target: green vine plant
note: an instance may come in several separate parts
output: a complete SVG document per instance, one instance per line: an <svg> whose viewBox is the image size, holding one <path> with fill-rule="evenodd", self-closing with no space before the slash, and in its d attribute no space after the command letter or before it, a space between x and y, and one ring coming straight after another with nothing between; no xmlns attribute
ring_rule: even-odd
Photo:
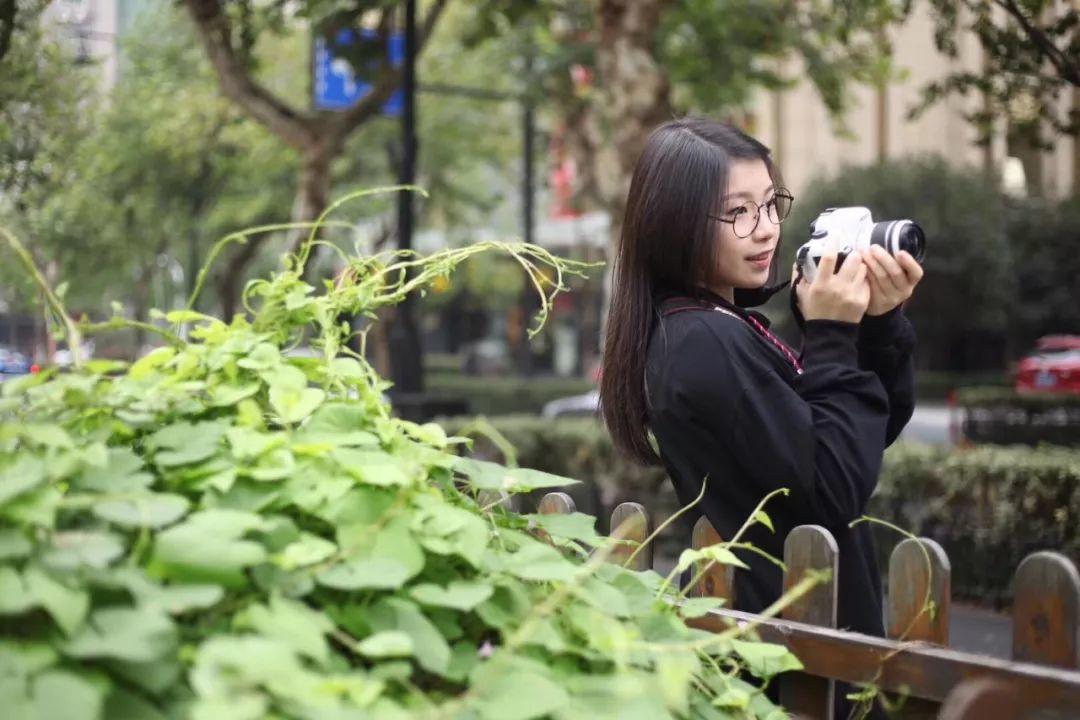
<svg viewBox="0 0 1080 720"><path fill-rule="evenodd" d="M654 571L638 572L607 560L623 538L598 536L591 516L518 514L483 498L564 486L577 481L537 471L467 457L470 439L393 416L383 393L390 385L365 361L365 332L343 318L376 319L377 310L397 303L481 252L508 252L524 269L542 302L532 333L540 329L567 276L582 275L592 266L556 257L534 244L487 242L421 256L412 252L340 253L344 272L313 286L302 275L318 230L332 222L325 216L311 226L307 244L278 271L245 286L244 312L223 320L192 310L209 268L204 268L187 309L153 315L151 322L164 344L129 364L78 357L79 337L132 325L120 315L102 323L75 323L11 232L0 232L34 277L75 355L74 367L9 380L0 387L0 705L11 718L250 720L257 718L384 720L439 718L490 720L641 718L785 718L763 691L772 676L802 666L786 648L757 641L753 623L710 634L686 624L717 605L702 598L687 599ZM731 549L751 547L735 539L697 552L708 563L740 564ZM763 616L774 616L822 580L811 575L778 600ZM258 233L297 227L283 223L227 236L211 254ZM346 203L392 189L359 191L333 203L326 216ZM304 342L319 353L299 358L288 351ZM761 508L747 523L770 523Z"/></svg>
<svg viewBox="0 0 1080 720"><path fill-rule="evenodd" d="M872 679L858 684L858 690L845 696L854 703L849 715L849 720L862 720L871 714L875 700L879 702L888 713L893 714L902 710L906 697L903 693L894 701L889 699L881 690L878 684L886 663L904 648L904 643L919 620L925 615L935 618L939 610L932 598L933 576L933 564L926 546L911 532L885 520L865 515L849 523L849 528L865 522L880 525L909 539L915 540L926 563L927 579L927 590L923 604L896 640L902 644L891 652L884 655Z"/></svg>

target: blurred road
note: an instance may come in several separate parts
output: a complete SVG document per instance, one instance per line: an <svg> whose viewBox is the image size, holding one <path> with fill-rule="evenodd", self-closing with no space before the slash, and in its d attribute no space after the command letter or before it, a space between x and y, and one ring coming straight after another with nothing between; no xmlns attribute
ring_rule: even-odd
<svg viewBox="0 0 1080 720"><path fill-rule="evenodd" d="M913 416L901 434L901 439L938 445L952 445L949 431L950 409L943 404L919 404L915 410Z"/></svg>

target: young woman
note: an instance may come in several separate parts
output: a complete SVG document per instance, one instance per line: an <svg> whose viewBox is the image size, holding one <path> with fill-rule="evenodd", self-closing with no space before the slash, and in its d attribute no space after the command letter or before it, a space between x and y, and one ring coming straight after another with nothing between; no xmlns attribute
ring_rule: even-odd
<svg viewBox="0 0 1080 720"><path fill-rule="evenodd" d="M813 282L798 281L792 301L804 335L801 353L791 349L768 330L768 318L747 308L761 304L788 284L776 285L780 229L793 201L764 145L734 128L697 118L666 122L652 133L637 163L631 183L614 271L600 391L604 418L618 449L646 464L664 463L682 505L696 499L707 477L707 489L699 507L723 539L732 537L768 492L788 488L766 506L776 533L758 524L743 538L775 557L783 557L783 540L796 525L817 524L830 530L839 547L839 628L882 636L882 593L869 525L848 525L861 516L875 487L884 451L910 418L913 408L913 330L900 308L923 275L919 264L906 252L894 257L880 249L849 256L835 273L836 256L825 256ZM781 570L756 554L739 553L750 569L735 572L735 608L760 613L782 594Z"/></svg>

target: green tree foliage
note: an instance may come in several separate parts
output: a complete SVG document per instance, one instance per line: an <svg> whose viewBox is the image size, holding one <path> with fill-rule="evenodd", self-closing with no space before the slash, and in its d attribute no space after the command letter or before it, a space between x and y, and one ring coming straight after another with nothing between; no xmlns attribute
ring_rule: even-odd
<svg viewBox="0 0 1080 720"><path fill-rule="evenodd" d="M1029 349L1036 338L1047 333L1074 332L1080 324L1080 286L1074 281L1080 269L1072 249L1080 238L1080 212L1074 199L1056 203L1040 199L1020 199L1002 193L993 181L977 171L957 170L938 158L920 158L843 170L835 179L811 183L807 192L796 200L791 216L784 224L783 251L789 267L797 247L807 239L809 224L823 208L860 203L870 208L876 220L910 218L921 224L927 235L926 275L906 309L919 334L918 362L922 368L954 371L997 370ZM779 313L787 300L786 295L773 303Z"/></svg>
<svg viewBox="0 0 1080 720"><path fill-rule="evenodd" d="M870 209L876 220L911 218L922 225L927 235L926 275L906 310L919 334L919 366L945 370L971 370L1004 366L1011 305L1018 299L1006 201L991 181L977 171L955 170L939 158L922 158L847 169L830 181L810 183L808 191L796 201L782 233L788 268L798 246L807 240L809 223L825 208L853 204L853 198Z"/></svg>
<svg viewBox="0 0 1080 720"><path fill-rule="evenodd" d="M960 36L974 34L982 50L984 65L977 70L964 70L950 73L942 80L930 84L925 88L923 102L916 113L951 94L979 92L986 105L969 117L981 130L984 140L989 140L994 120L1007 117L1011 124L1024 130L1029 139L1040 140L1040 122L1053 132L1072 134L1080 133L1080 109L1074 101L1063 111L1061 100L1068 90L1080 91L1080 11L1074 3L1062 3L1051 0L927 0L937 20L934 37L937 48L950 57L957 57Z"/></svg>
<svg viewBox="0 0 1080 720"><path fill-rule="evenodd" d="M20 4L16 30L11 36L7 53L0 64L0 218L28 233L36 234L49 226L43 210L53 196L72 184L72 168L69 160L89 130L88 117L95 105L90 80L86 72L76 66L60 45L43 34L39 25L37 8ZM18 290L25 291L24 274L7 262L0 265L0 284L4 301L16 309L23 307ZM61 269L57 243L42 240L32 248L38 263L54 278Z"/></svg>

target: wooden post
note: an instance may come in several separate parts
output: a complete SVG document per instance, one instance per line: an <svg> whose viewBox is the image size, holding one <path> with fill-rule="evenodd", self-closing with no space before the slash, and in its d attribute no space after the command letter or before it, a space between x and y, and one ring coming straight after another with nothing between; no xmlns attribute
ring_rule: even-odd
<svg viewBox="0 0 1080 720"><path fill-rule="evenodd" d="M789 534L784 545L784 560L787 570L784 575L784 592L788 591L805 576L808 570L827 570L831 572L829 581L816 587L782 612L785 619L832 628L836 628L838 592L838 547L832 534L824 528L816 525L804 525L794 528ZM780 677L780 702L786 710L803 717L825 720L833 720L835 686L833 681L802 673L787 673Z"/></svg>
<svg viewBox="0 0 1080 720"><path fill-rule="evenodd" d="M566 492L551 492L544 495L538 506L538 514L570 514L576 512L576 506L574 500Z"/></svg>
<svg viewBox="0 0 1080 720"><path fill-rule="evenodd" d="M988 678L977 678L960 682L948 696L942 705L938 720L1013 720L1023 716L1021 710L1021 699L1017 692L1001 682Z"/></svg>
<svg viewBox="0 0 1080 720"><path fill-rule="evenodd" d="M477 501L481 507L485 507L496 504L507 510L511 511L515 510L515 498L504 490L481 490L477 496Z"/></svg>
<svg viewBox="0 0 1080 720"><path fill-rule="evenodd" d="M1080 664L1078 650L1078 633L1080 629L1080 577L1074 564L1062 554L1044 551L1031 554L1019 566L1014 577L1013 634L1013 656L1015 660L1076 669Z"/></svg>
<svg viewBox="0 0 1080 720"><path fill-rule="evenodd" d="M693 597L719 597L727 599L726 607L731 607L735 600L734 587L734 567L727 565L715 563L702 577L696 587L691 588L687 595ZM701 516L694 526L692 536L692 548L696 550L722 542L721 538L709 521L705 516ZM691 569L692 575L696 575L708 561L701 561L700 566L696 566Z"/></svg>
<svg viewBox="0 0 1080 720"><path fill-rule="evenodd" d="M618 545L609 557L609 562L622 565L638 547L642 543L648 538L650 531L648 516L643 506L634 502L624 502L615 508L610 521L611 537L619 537L634 544ZM637 555L630 569L640 571L652 569L653 550L651 543Z"/></svg>
<svg viewBox="0 0 1080 720"><path fill-rule="evenodd" d="M928 538L912 539L908 538L898 544L891 555L889 567L889 587L887 601L887 633L890 638L907 641L916 640L947 646L949 637L949 619L951 595L951 566L947 555L938 543ZM898 715L904 718L936 718L938 707L936 703L913 697L904 698L902 709ZM929 599L931 608L924 607Z"/></svg>
<svg viewBox="0 0 1080 720"><path fill-rule="evenodd" d="M576 508L573 500L566 492L551 492L544 495L539 504L537 510L539 514L569 514L574 512ZM537 537L544 542L551 544L551 539L549 534L543 529L538 527L534 531Z"/></svg>

